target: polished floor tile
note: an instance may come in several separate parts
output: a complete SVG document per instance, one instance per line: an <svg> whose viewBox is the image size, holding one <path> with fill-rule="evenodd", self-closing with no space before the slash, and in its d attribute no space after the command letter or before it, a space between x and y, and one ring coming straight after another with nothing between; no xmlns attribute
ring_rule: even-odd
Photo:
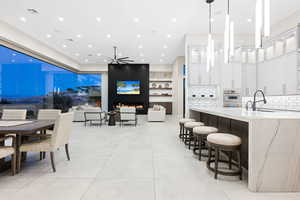
<svg viewBox="0 0 300 200"><path fill-rule="evenodd" d="M45 160L39 161L39 154L32 153L28 154L28 160L22 167L22 172L15 176L10 176L9 172L0 174L0 200L14 200L18 199L29 200L58 200L62 199L79 200L178 200L252 200L300 200L300 193L253 193L248 190L246 181L240 181L235 177L224 177L220 176L218 180L214 179L212 173L207 170L205 161L199 162L192 152L185 147L178 137L178 128L177 120L168 116L167 121L163 123L148 123L145 116L139 116L139 126L111 127L107 126L97 127L84 127L82 123L74 123L70 144L71 161L67 161L64 149L60 148L55 154L57 172L53 174L48 154Z"/></svg>

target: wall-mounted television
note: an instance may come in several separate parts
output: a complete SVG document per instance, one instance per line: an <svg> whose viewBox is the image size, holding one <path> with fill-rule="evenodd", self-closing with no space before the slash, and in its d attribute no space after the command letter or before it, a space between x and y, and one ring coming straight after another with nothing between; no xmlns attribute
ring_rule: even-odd
<svg viewBox="0 0 300 200"><path fill-rule="evenodd" d="M120 95L139 95L140 93L140 81L117 81L117 94Z"/></svg>

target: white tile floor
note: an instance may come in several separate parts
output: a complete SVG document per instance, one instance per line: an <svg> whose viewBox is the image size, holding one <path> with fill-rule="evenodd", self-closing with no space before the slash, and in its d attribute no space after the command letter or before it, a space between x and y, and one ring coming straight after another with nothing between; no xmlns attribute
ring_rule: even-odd
<svg viewBox="0 0 300 200"><path fill-rule="evenodd" d="M6 173L0 174L0 200L15 200L19 199L26 200L94 200L191 200L195 199L224 200L300 200L300 193L286 194L276 193L260 194L248 192L246 182L242 182L235 178L221 178L214 181L212 174L206 169L205 162L200 162L192 155L191 151L187 150L178 138L178 126L176 120L170 118L164 123L147 123L142 116L137 127L85 127L80 123L75 123L70 144L71 161L67 162L63 149L56 153L57 173L52 173L49 161L49 155L45 161L38 161L38 154L30 154L27 162L20 174L13 177Z"/></svg>

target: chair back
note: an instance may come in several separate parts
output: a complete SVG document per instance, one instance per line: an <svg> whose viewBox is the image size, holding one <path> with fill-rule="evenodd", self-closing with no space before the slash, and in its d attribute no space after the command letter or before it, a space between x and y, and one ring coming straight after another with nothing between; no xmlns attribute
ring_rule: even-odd
<svg viewBox="0 0 300 200"><path fill-rule="evenodd" d="M59 114L59 115L55 122L54 129L54 131L51 137L51 144L53 148L58 148L68 143L70 135L72 131L73 112L67 112L69 113L65 113Z"/></svg>
<svg viewBox="0 0 300 200"><path fill-rule="evenodd" d="M134 107L121 107L120 110L120 119L123 120L135 120L136 118L136 108Z"/></svg>
<svg viewBox="0 0 300 200"><path fill-rule="evenodd" d="M2 118L2 120L25 120L26 118L27 110L23 109L3 109Z"/></svg>
<svg viewBox="0 0 300 200"><path fill-rule="evenodd" d="M57 109L41 109L38 111L38 115L37 119L40 120L56 120L58 117L60 113L61 115L61 110Z"/></svg>

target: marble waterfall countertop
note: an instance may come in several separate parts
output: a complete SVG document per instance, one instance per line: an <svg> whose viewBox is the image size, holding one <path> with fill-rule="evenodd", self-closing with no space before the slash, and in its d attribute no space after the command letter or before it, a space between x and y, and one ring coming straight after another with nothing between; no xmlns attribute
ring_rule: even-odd
<svg viewBox="0 0 300 200"><path fill-rule="evenodd" d="M206 113L232 119L248 122L255 119L300 119L300 112L282 111L275 111L271 112L267 111L247 111L247 110L243 108L239 108L219 107L190 107L189 109L193 111Z"/></svg>

